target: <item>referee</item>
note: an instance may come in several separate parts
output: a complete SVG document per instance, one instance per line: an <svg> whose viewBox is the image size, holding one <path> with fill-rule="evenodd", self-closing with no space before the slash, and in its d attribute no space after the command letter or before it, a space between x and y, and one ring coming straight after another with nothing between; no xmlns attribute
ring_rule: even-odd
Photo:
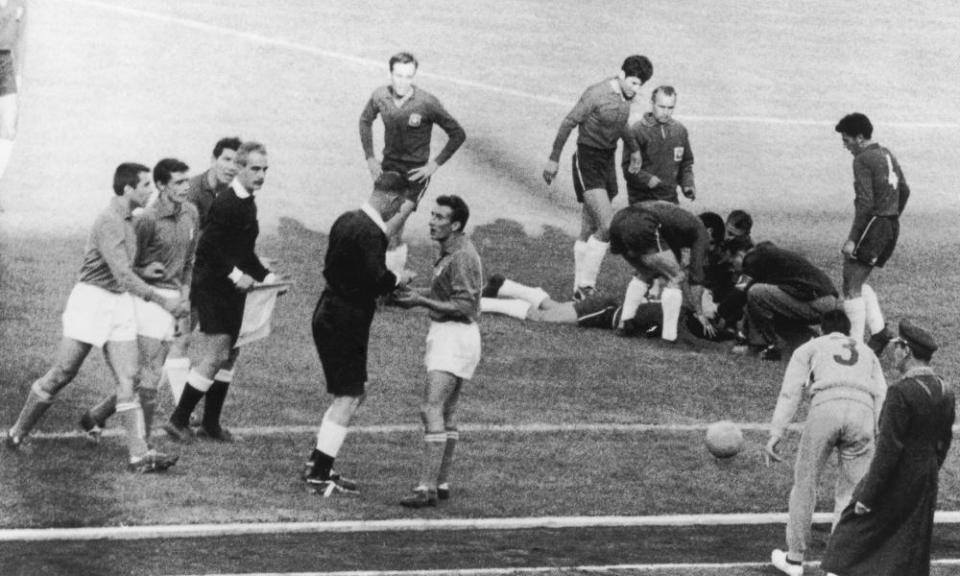
<svg viewBox="0 0 960 576"><path fill-rule="evenodd" d="M388 242L386 221L395 216L405 201L406 179L399 172L387 171L379 177L368 201L360 209L344 213L336 220L331 228L324 266L325 288L314 310L312 321L313 337L323 369L327 390L334 398L323 417L304 477L308 486L324 497L337 493L359 494L357 484L344 478L332 469L335 458L346 437L351 419L364 399L367 376L367 353L370 328L376 308L376 299L406 285L413 275L404 270L399 278L386 267L385 258Z"/></svg>

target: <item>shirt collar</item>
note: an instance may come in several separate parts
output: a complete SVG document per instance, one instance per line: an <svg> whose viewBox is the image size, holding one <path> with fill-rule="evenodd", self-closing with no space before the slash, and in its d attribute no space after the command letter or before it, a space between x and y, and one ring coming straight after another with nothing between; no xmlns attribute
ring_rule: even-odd
<svg viewBox="0 0 960 576"><path fill-rule="evenodd" d="M230 186L234 191L237 197L241 199L245 199L252 196L252 194L244 188L237 178L234 178Z"/></svg>
<svg viewBox="0 0 960 576"><path fill-rule="evenodd" d="M928 366L915 366L906 371L903 375L903 378L910 378L918 376L927 375L935 375L935 374L932 368Z"/></svg>
<svg viewBox="0 0 960 576"><path fill-rule="evenodd" d="M153 206L156 212L159 217L170 217L175 216L180 212L181 206L160 195L157 199Z"/></svg>
<svg viewBox="0 0 960 576"><path fill-rule="evenodd" d="M387 234L387 227L381 215L369 202L365 202L360 209L382 230L384 234Z"/></svg>
<svg viewBox="0 0 960 576"><path fill-rule="evenodd" d="M413 99L416 92L416 88L413 84L409 93L405 96L401 98L397 96L391 84L388 89L395 103L396 103L400 106Z"/></svg>

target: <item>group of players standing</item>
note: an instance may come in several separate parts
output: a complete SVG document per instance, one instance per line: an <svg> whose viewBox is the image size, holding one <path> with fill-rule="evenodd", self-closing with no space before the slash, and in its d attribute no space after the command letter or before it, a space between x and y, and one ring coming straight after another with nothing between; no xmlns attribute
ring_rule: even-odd
<svg viewBox="0 0 960 576"><path fill-rule="evenodd" d="M390 84L375 91L360 116L360 138L375 187L367 204L338 218L331 229L324 270L326 286L312 317L313 336L333 401L323 416L303 479L318 494L357 493L359 487L332 467L366 391L369 331L379 298L386 296L399 307L427 307L431 319L421 413L425 428L420 482L403 504L417 509L450 497L449 472L458 438L455 415L458 396L480 362L480 309L539 320L601 325L628 333L645 332L653 325L664 340L676 340L682 309L700 338L742 337L767 360L779 359L782 323L824 324L828 333L800 347L788 367L767 454L776 460L784 426L795 411L800 389L809 386L818 407L860 402L870 409L858 419L857 455L872 454L871 418L878 418L886 387L877 385L876 356L892 338L865 279L889 258L897 241L900 217L910 192L895 156L872 140L872 124L862 113L845 116L835 128L854 157L855 219L843 248L843 301L824 273L801 255L750 239L751 218L740 210L725 222L712 212L696 216L679 206L679 193L694 200L693 156L685 128L671 117L678 95L671 85L653 90L650 111L632 122L633 99L654 72L650 60L640 54L626 58L618 75L589 87L561 124L542 178L549 184L556 177L561 150L574 127L578 129L577 151L572 155L573 189L583 206L581 232L574 244L574 302L555 302L542 291L493 275L484 287L479 255L464 232L470 209L459 195L438 196L430 218L430 236L441 245L428 295L411 289L406 246L400 241L406 219L416 209L434 173L465 142L465 131L433 95L412 84L419 63L407 52L390 58ZM171 438L184 442L195 436L188 420L201 399L206 398L199 434L213 440L231 441L231 434L218 422L234 366L246 292L279 279L256 257L257 219L254 197L267 173L267 152L260 143L225 139L216 146L211 170L188 181L188 167L176 159L163 159L152 171L139 164L121 164L114 175L114 201L97 219L87 244L83 268L64 312L64 338L55 366L32 385L19 419L7 432L6 446L18 448L94 346L103 346L118 392L82 416L82 427L94 435L113 411L121 415L127 434L130 468L140 472L163 471L178 459L149 448L148 441L158 382L167 377L179 403L164 428ZM953 419L952 392L925 367L937 345L928 333L908 323L901 324L898 366L907 367L900 408L932 414L927 435L935 440L935 465L942 464ZM805 547L802 535L814 502L817 478L832 447L845 450L844 415L832 410L831 423L807 424L801 444L788 535L790 552L773 555L776 566L793 575ZM620 303L598 292L597 278L607 251L623 256L637 271ZM844 473L837 510L856 500L858 516L884 504L851 497L858 473ZM621 139L625 143L622 167L631 205L614 214L611 200L617 195L616 150ZM188 371L182 341L167 355L176 334L190 334L196 322L200 325L190 338L202 359ZM379 114L385 127L383 159L375 157L371 124ZM448 133L447 145L431 160L430 143L434 123ZM145 205L155 181L159 199L135 218L132 211ZM893 448L884 444L885 420L880 417L880 453ZM911 430L889 430L890 443L909 434ZM870 348L863 344L865 327L871 328ZM510 298L523 302L518 306L501 306Z"/></svg>

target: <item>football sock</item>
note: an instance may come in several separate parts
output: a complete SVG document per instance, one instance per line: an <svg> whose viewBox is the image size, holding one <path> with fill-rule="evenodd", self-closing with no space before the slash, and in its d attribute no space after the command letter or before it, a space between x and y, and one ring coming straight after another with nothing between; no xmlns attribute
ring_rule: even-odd
<svg viewBox="0 0 960 576"><path fill-rule="evenodd" d="M117 394L112 394L89 410L89 414L95 423L101 427L104 427L107 419L117 411Z"/></svg>
<svg viewBox="0 0 960 576"><path fill-rule="evenodd" d="M622 316L618 327L622 327L624 322L635 317L638 306L646 301L646 294L649 289L649 284L634 276L628 284L624 298Z"/></svg>
<svg viewBox="0 0 960 576"><path fill-rule="evenodd" d="M446 432L446 441L441 466L437 478L438 485L448 483L450 469L452 465L454 455L459 439L459 432L456 430L448 430Z"/></svg>
<svg viewBox="0 0 960 576"><path fill-rule="evenodd" d="M315 455L319 455L320 459L311 458L314 462L314 469L311 475L327 478L337 455L348 434L348 428L333 421L326 414L318 431L315 449Z"/></svg>
<svg viewBox="0 0 960 576"><path fill-rule="evenodd" d="M587 251L585 257L580 282L580 286L586 286L595 287L602 264L610 244L600 240L591 235L586 244Z"/></svg>
<svg viewBox="0 0 960 576"><path fill-rule="evenodd" d="M446 432L438 432L434 433L425 433L424 438L424 448L420 478L420 485L428 487L429 489L436 490L440 471L442 467L447 440L447 436Z"/></svg>
<svg viewBox="0 0 960 576"><path fill-rule="evenodd" d="M849 319L851 324L850 336L858 341L863 341L866 318L866 308L863 296L857 298L847 299L843 301L843 308Z"/></svg>
<svg viewBox="0 0 960 576"><path fill-rule="evenodd" d="M188 357L172 358L168 357L164 362L163 371L164 375L168 381L175 405L178 403L182 394L188 378L190 367L190 361Z"/></svg>
<svg viewBox="0 0 960 576"><path fill-rule="evenodd" d="M131 402L118 402L116 409L125 429L130 461L133 462L143 457L149 450L145 438L146 434L142 408L136 400Z"/></svg>
<svg viewBox="0 0 960 576"><path fill-rule="evenodd" d="M581 284L583 267L585 262L588 249L587 248L587 242L577 239L574 244L574 261L575 265L574 276L574 292Z"/></svg>
<svg viewBox="0 0 960 576"><path fill-rule="evenodd" d="M152 426L157 403L157 390L154 388L149 388L141 387L138 391L139 398L143 416L145 434L145 438L150 439Z"/></svg>
<svg viewBox="0 0 960 576"><path fill-rule="evenodd" d="M865 311L865 323L870 335L876 334L882 331L885 326L885 320L882 313L876 293L869 285L863 284L861 291L861 297L863 298Z"/></svg>
<svg viewBox="0 0 960 576"><path fill-rule="evenodd" d="M188 426L191 413L212 385L214 381L203 376L192 369L189 375L187 384L184 389L180 399L170 418L170 422L181 428Z"/></svg>
<svg viewBox="0 0 960 576"><path fill-rule="evenodd" d="M9 163L13 148L14 141L9 139L0 139L0 178L2 178Z"/></svg>
<svg viewBox="0 0 960 576"><path fill-rule="evenodd" d="M662 292L661 297L661 304L663 312L663 321L661 338L670 341L675 341L677 337L678 322L683 300L682 291L678 288L673 288L665 287Z"/></svg>
<svg viewBox="0 0 960 576"><path fill-rule="evenodd" d="M527 315L532 306L529 302L518 299L481 298L481 312L486 313L492 313L505 315L522 320L527 318Z"/></svg>
<svg viewBox="0 0 960 576"><path fill-rule="evenodd" d="M538 308L543 301L549 298L549 294L541 288L537 287L536 288L523 285L508 279L505 279L498 292L498 298L512 299L519 299L530 303L534 308Z"/></svg>
<svg viewBox="0 0 960 576"><path fill-rule="evenodd" d="M220 427L220 418L230 384L230 382L217 379L216 378L206 393L202 425L206 430L215 431Z"/></svg>
<svg viewBox="0 0 960 576"><path fill-rule="evenodd" d="M11 435L22 437L27 436L40 420L44 414L53 403L53 397L48 393L40 389L39 380L32 385L20 414L17 420L10 430Z"/></svg>
<svg viewBox="0 0 960 576"><path fill-rule="evenodd" d="M386 267L399 278L406 265L408 254L408 248L407 244L403 243L392 249L386 251Z"/></svg>

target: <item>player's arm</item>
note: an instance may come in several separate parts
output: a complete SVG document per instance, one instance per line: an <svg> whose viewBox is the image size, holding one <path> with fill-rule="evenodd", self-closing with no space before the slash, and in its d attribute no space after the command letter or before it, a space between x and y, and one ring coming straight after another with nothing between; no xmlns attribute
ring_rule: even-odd
<svg viewBox="0 0 960 576"><path fill-rule="evenodd" d="M947 393L950 400L947 404L948 413L948 417L944 423L939 433L939 438L936 447L938 466L942 467L952 442L952 425L955 419L955 403L952 393ZM941 385L947 390L947 384L941 380Z"/></svg>
<svg viewBox="0 0 960 576"><path fill-rule="evenodd" d="M902 214L906 206L910 196L911 191L904 176L901 168L896 158L891 155L893 165L898 177L898 183L897 187L898 195L898 214Z"/></svg>
<svg viewBox="0 0 960 576"><path fill-rule="evenodd" d="M694 163L694 157L690 146L688 133L684 127L682 134L681 142L684 149L683 156L679 168L679 181L684 195L691 200L696 199L696 190L693 167Z"/></svg>
<svg viewBox="0 0 960 576"><path fill-rule="evenodd" d="M856 243L862 235L873 213L874 206L875 182L875 172L864 159L865 154L855 158L853 166L855 195L854 206L855 210L853 223L848 238L848 242Z"/></svg>
<svg viewBox="0 0 960 576"><path fill-rule="evenodd" d="M804 386L809 382L813 352L813 343L807 343L798 348L791 357L784 375L774 413L771 420L769 440L765 449L765 455L768 465L771 459L778 462L782 459L778 449L787 427L794 417L802 399Z"/></svg>
<svg viewBox="0 0 960 576"><path fill-rule="evenodd" d="M124 290L149 302L156 302L173 314L178 308L180 303L179 298L166 298L161 296L150 286L134 272L132 263L127 255L125 235L122 223L110 220L106 220L99 223L95 237L96 247L106 263L114 277Z"/></svg>
<svg viewBox="0 0 960 576"><path fill-rule="evenodd" d="M466 137L465 131L458 121L454 118L436 98L431 98L431 112L435 123L445 132L448 137L448 141L438 155L434 159L435 164L439 167L449 160L465 141Z"/></svg>
<svg viewBox="0 0 960 576"><path fill-rule="evenodd" d="M133 219L137 247L136 251L137 257L133 266L133 272L146 281L159 280L166 272L162 263L158 262L149 262L145 260L144 255L155 252L152 247L156 241L156 222L147 212Z"/></svg>
<svg viewBox="0 0 960 576"><path fill-rule="evenodd" d="M549 185L557 174L559 159L563 148L573 129L580 125L591 111L594 105L589 88L581 97L573 108L562 121L552 146L551 152L543 173L544 179Z"/></svg>
<svg viewBox="0 0 960 576"><path fill-rule="evenodd" d="M375 155L373 141L373 130L372 125L378 114L378 109L375 102L375 93L368 101L360 116L359 123L359 131L362 148L372 177L375 181L382 172L381 166Z"/></svg>
<svg viewBox="0 0 960 576"><path fill-rule="evenodd" d="M195 209L191 211L193 216L191 239L185 257L182 272L182 278L181 293L185 300L189 300L190 289L192 282L196 250L199 238L199 211Z"/></svg>
<svg viewBox="0 0 960 576"><path fill-rule="evenodd" d="M386 267L385 257L375 238L365 234L359 234L357 238L356 252L355 257L362 265L362 277L366 279L367 285L373 286L374 296L387 294L404 285L409 280L405 278L399 278Z"/></svg>

